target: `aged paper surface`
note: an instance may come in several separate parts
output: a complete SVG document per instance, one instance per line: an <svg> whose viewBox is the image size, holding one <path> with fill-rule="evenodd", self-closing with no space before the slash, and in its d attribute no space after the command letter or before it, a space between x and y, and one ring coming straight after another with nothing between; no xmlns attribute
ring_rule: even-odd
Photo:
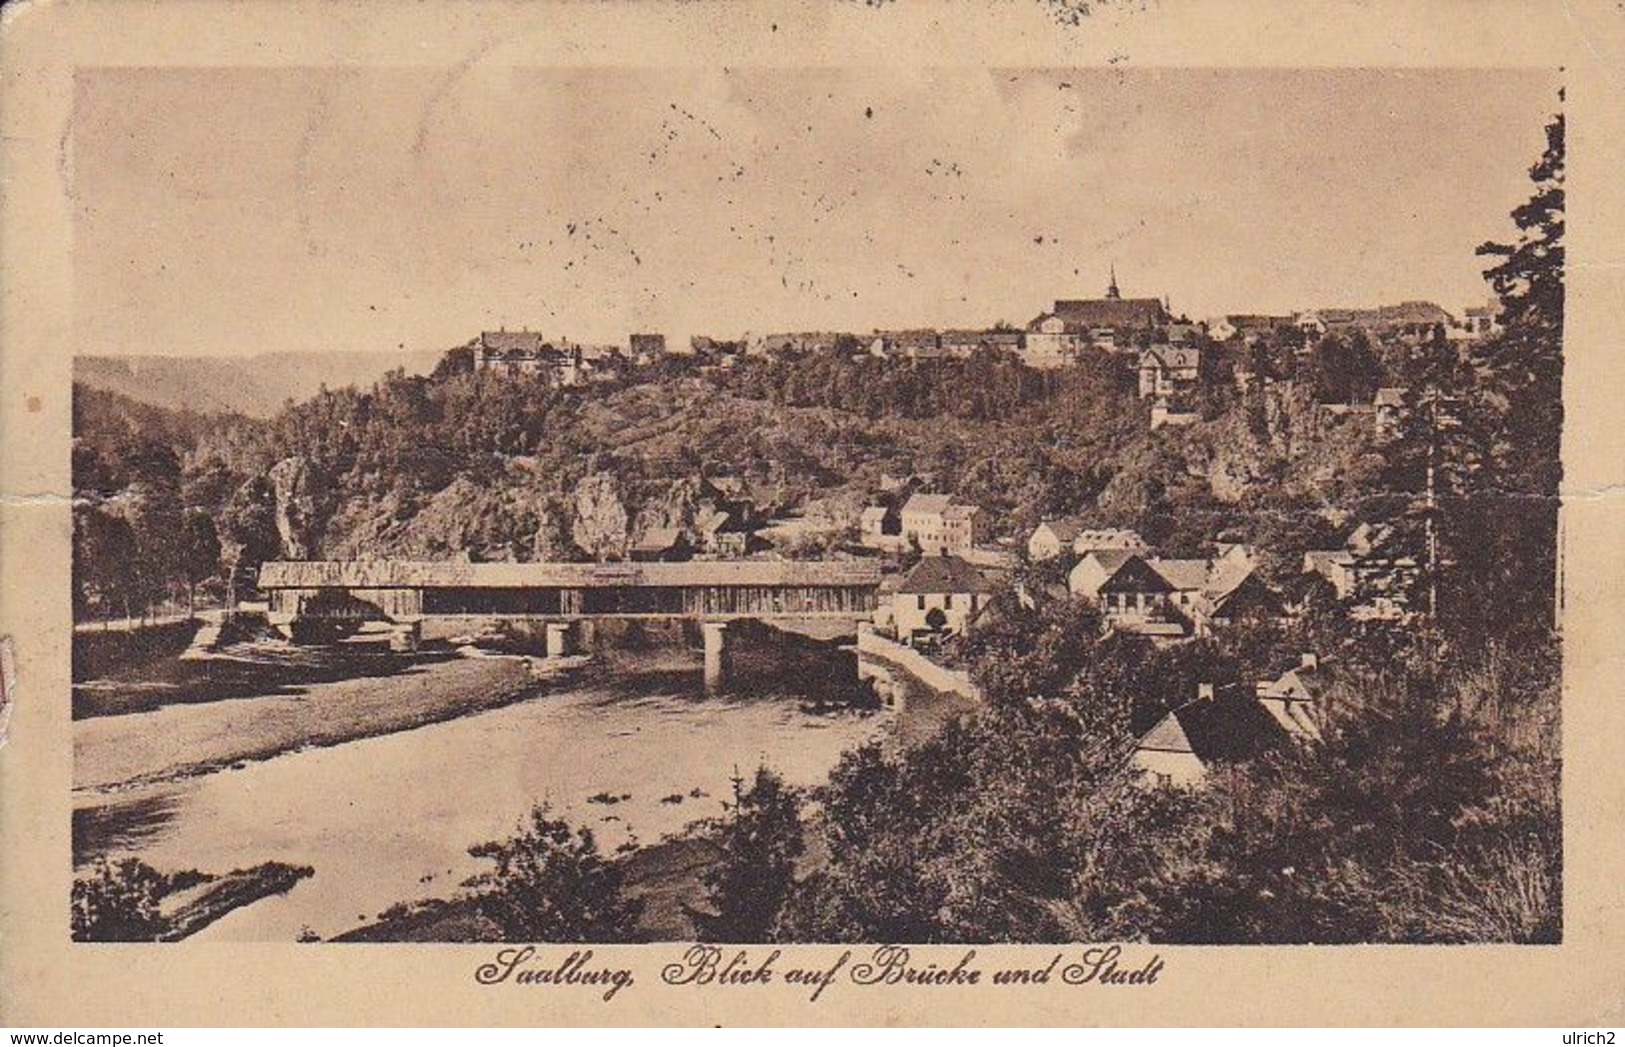
<svg viewBox="0 0 1625 1047"><path fill-rule="evenodd" d="M1569 3L897 3L413 5L40 4L7 8L3 42L3 336L0 347L0 635L8 639L0 768L0 1016L8 1025L353 1024L1607 1024L1621 1019L1625 778L1619 771L1620 362L1625 9L1611 2ZM1561 537L1561 844L1546 838L1548 865L1520 863L1540 812L1496 810L1508 865L1410 857L1419 897L1447 899L1453 924L1362 909L1291 880L1358 869L1358 856L1287 851L1220 921L1083 876L1100 865L1150 881L1169 872L1125 859L1169 844L1144 819L1045 886L1059 856L964 849L894 876L870 849L796 856L853 877L776 919L781 944L721 946L714 969L682 939L720 915L698 876L552 945L536 904L468 903L465 882L505 852L466 850L514 831L531 800L595 831L607 864L661 887L689 852L668 839L748 785L758 760L806 791L878 729L891 747L911 742L900 674L936 693L1007 686L972 641L1012 627L977 614L1040 556L1038 521L1082 511L1109 564L1088 615L1173 660L1224 640L1242 598L1296 622L1313 596L1235 580L1293 575L1259 531L1227 538L1152 468L1169 511L1116 519L1109 473L1078 472L1086 502L1026 501L975 441L1100 361L1121 361L1132 446L1167 449L1258 398L1262 434L1290 381L1230 346L1288 346L1322 434L1431 424L1426 488L1393 490L1392 529L1357 511L1306 538L1264 493L1291 564L1310 551L1355 631L1437 621L1441 599L1490 630L1532 600L1526 573L1461 597L1423 583L1515 551L1434 533L1449 501L1440 376L1393 382L1435 333L1473 361L1481 242L1511 243L1552 116L1566 119ZM1199 674L1129 742L1148 797L1186 796L1230 831L1246 813L1238 751L1209 757L1200 738L1238 685L1249 716L1310 752L1337 751L1325 709L1301 718L1292 678L1212 680ZM369 386L395 367L430 376L446 388L514 398L513 431L437 433L444 447L367 444L376 416L319 387ZM798 612L855 633L875 711L857 714L814 664L836 640L775 631ZM898 448L854 420L866 411L910 433L918 523L893 523L880 486ZM1470 817L1429 818L1443 775L1412 791L1394 821L1456 839ZM779 426L863 393L844 368L884 376L875 399L824 429ZM706 699L771 649L773 702ZM1271 838L1257 830L1201 881L1209 907ZM883 984L904 963L883 932L820 933L839 926L925 929L907 959L920 980ZM1010 831L1047 831L1031 790L987 817ZM971 800L940 781L918 815L933 834L967 830L936 815ZM821 353L844 362L769 390L740 384ZM129 671L126 635L162 647L189 607L204 611L154 663ZM1202 484L1221 504L1248 505L1239 480L1207 459ZM811 485L814 440L865 463ZM132 452L157 430L186 447L169 468ZM902 407L903 373L961 377ZM628 492L704 474L682 505ZM265 362L298 351L325 353L321 377ZM527 415L538 381L574 414ZM707 443L638 454L670 426ZM770 407L706 429L704 415L749 400ZM842 542L795 530L844 511ZM1503 682L1540 655L1501 648ZM633 651L656 668L601 684ZM144 591L148 545L174 558ZM988 374L980 402L940 392ZM1349 872L1338 888L1400 897ZM122 875L121 896L72 890ZM1409 520L1422 546L1384 549ZM911 924L903 914L923 888L939 891ZM1524 430L1549 439L1557 420L1537 413ZM686 418L657 396L684 388Z"/></svg>

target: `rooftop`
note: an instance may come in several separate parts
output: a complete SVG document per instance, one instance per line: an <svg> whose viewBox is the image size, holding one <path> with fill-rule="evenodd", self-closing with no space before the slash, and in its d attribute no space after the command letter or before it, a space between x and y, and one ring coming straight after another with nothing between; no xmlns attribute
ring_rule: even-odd
<svg viewBox="0 0 1625 1047"><path fill-rule="evenodd" d="M1254 757L1285 739L1285 730L1266 709L1254 699L1222 696L1216 698L1194 700L1170 712L1141 739L1138 747L1142 750L1191 753L1205 764L1242 761Z"/></svg>
<svg viewBox="0 0 1625 1047"><path fill-rule="evenodd" d="M1061 543L1069 543L1075 540L1082 530L1082 521L1075 517L1059 517L1042 520L1039 526L1048 529Z"/></svg>
<svg viewBox="0 0 1625 1047"><path fill-rule="evenodd" d="M671 587L715 585L753 585L878 586L881 576L880 566L862 561L717 561L674 563L487 563L373 560L369 561L270 561L260 567L260 589L321 588L552 588Z"/></svg>
<svg viewBox="0 0 1625 1047"><path fill-rule="evenodd" d="M1160 300L1153 298L1106 298L1102 299L1056 300L1052 314L1067 323L1088 327L1136 328L1151 328L1167 323L1170 319Z"/></svg>
<svg viewBox="0 0 1625 1047"><path fill-rule="evenodd" d="M979 570L956 555L926 556L906 576L897 590L902 593L913 594L940 593L984 593L992 591L990 584Z"/></svg>
<svg viewBox="0 0 1625 1047"><path fill-rule="evenodd" d="M915 493L908 498L903 507L903 512L938 513L944 513L953 503L950 495L943 494L937 494Z"/></svg>
<svg viewBox="0 0 1625 1047"><path fill-rule="evenodd" d="M1139 361L1139 367L1158 366L1174 369L1195 368L1200 365L1201 351L1196 348L1179 348L1158 346L1144 350L1141 354Z"/></svg>

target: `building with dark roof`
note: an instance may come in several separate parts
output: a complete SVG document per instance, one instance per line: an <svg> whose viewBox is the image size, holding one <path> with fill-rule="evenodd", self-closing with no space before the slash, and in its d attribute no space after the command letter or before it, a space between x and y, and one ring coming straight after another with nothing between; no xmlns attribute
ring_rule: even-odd
<svg viewBox="0 0 1625 1047"><path fill-rule="evenodd" d="M1254 556L1243 546L1233 546L1212 559L1163 558L1128 549L1094 551L1083 557L1068 576L1071 592L1099 605L1108 627L1169 639L1205 634L1210 628L1246 619L1277 618L1284 614L1283 600L1256 574Z"/></svg>
<svg viewBox="0 0 1625 1047"><path fill-rule="evenodd" d="M993 593L993 586L980 570L959 557L951 555L925 556L904 578L892 595L891 624L898 639L911 642L917 636L926 635L935 637L963 633Z"/></svg>
<svg viewBox="0 0 1625 1047"><path fill-rule="evenodd" d="M692 548L680 529L667 527L647 529L643 535L628 551L628 559L637 562L669 562L687 560L692 556Z"/></svg>
<svg viewBox="0 0 1625 1047"><path fill-rule="evenodd" d="M1199 384L1201 355L1201 349L1194 347L1155 346L1141 351L1138 364L1138 387L1141 398L1155 396L1164 398L1182 396L1195 390Z"/></svg>
<svg viewBox="0 0 1625 1047"><path fill-rule="evenodd" d="M1164 330L1174 320L1163 302L1155 298L1122 298L1113 270L1105 297L1093 299L1058 299L1050 310L1028 322L1022 358L1032 367L1051 368L1066 365L1081 349L1097 345L1109 348L1132 347L1136 336Z"/></svg>
<svg viewBox="0 0 1625 1047"><path fill-rule="evenodd" d="M1201 784L1213 770L1223 765L1246 762L1286 742L1290 734L1258 700L1244 693L1228 691L1216 694L1208 684L1196 699L1169 712L1138 741L1132 764L1154 784L1168 786L1193 786Z"/></svg>

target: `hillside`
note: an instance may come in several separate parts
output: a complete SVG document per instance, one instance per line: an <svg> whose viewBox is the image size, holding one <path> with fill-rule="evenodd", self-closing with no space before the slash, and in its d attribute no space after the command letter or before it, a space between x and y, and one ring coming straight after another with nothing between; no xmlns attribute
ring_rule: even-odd
<svg viewBox="0 0 1625 1047"><path fill-rule="evenodd" d="M707 477L730 476L764 517L795 521L773 533L774 551L794 558L827 556L853 544L860 510L903 477L986 508L996 537L1018 543L1046 516L1075 513L1101 525L1135 527L1163 547L1195 553L1212 540L1247 541L1278 550L1282 567L1359 513L1383 460L1373 454L1370 416L1329 417L1303 388L1287 381L1245 400L1218 384L1195 425L1152 432L1127 361L1102 355L1085 366L1045 373L995 357L916 364L821 357L751 361L735 370L707 370L685 359L590 387L555 388L544 380L455 373L391 377L367 387L335 387L278 411L268 420L164 411L81 386L77 403L76 483L118 517L152 497L212 520L224 562L252 564L267 558L389 558L523 561L618 557L652 528L693 529ZM171 523L145 526L154 541Z"/></svg>
<svg viewBox="0 0 1625 1047"><path fill-rule="evenodd" d="M430 372L440 357L439 351L388 350L375 352L306 352L265 354L243 357L79 356L74 359L74 381L165 408L213 413L234 412L258 418L270 418L290 400L300 401L316 395L322 387L369 386L393 368L404 368L409 374Z"/></svg>

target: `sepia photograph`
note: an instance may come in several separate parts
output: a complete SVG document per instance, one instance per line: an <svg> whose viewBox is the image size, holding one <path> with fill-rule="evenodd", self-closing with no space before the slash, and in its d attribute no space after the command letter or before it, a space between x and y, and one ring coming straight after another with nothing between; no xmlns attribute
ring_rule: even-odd
<svg viewBox="0 0 1625 1047"><path fill-rule="evenodd" d="M72 883L64 936L78 942L1556 944L1564 941L1562 758L1565 76L1550 69L490 67L79 67L64 154L72 222Z"/></svg>

